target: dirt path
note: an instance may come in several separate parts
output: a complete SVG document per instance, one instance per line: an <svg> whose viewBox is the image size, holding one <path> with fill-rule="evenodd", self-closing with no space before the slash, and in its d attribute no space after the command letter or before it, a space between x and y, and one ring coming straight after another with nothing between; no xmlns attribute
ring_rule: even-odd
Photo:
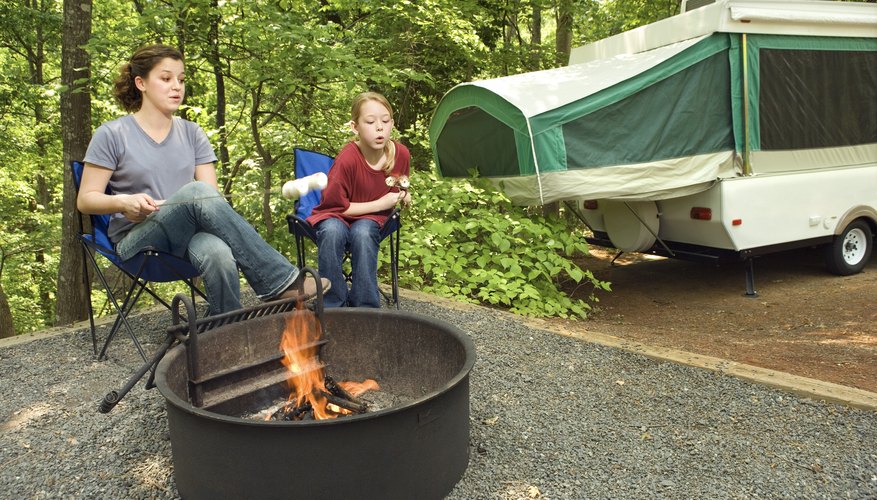
<svg viewBox="0 0 877 500"><path fill-rule="evenodd" d="M584 268L592 270L598 278L612 283L613 292L599 294L600 300L591 319L583 322L562 322L566 328L582 328L656 346L672 348L726 359L875 392L877 386L877 256L859 275L840 277L826 273L819 251L809 249L768 256L755 260L756 298L745 296L745 281L743 264L717 266L639 255L624 255L611 265L612 255L594 247L592 254L579 264Z"/></svg>

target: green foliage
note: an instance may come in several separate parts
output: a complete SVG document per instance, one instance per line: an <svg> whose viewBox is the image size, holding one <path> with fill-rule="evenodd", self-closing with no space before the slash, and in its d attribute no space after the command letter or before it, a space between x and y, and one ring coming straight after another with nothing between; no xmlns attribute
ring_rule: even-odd
<svg viewBox="0 0 877 500"><path fill-rule="evenodd" d="M681 2L677 0L659 0L655 1L635 0L606 0L600 1L586 0L586 8L578 9L577 24L581 27L577 31L577 45L588 43L620 33L678 14Z"/></svg>
<svg viewBox="0 0 877 500"><path fill-rule="evenodd" d="M437 178L434 173L419 173L413 181L414 206L403 215L404 228L400 256L400 281L404 286L462 300L505 307L513 312L531 316L587 317L591 305L586 301L573 299L563 292L562 286L571 282L590 284L593 288L608 290L608 284L597 280L590 271L583 270L571 259L588 253L588 247L581 234L561 218L546 219L535 211L513 206L507 198L482 179L462 181ZM597 300L593 294L588 298L592 302Z"/></svg>
<svg viewBox="0 0 877 500"><path fill-rule="evenodd" d="M92 128L123 114L111 94L119 67L139 45L160 42L179 46L186 56L187 96L181 115L202 124L217 151L228 150L229 161L219 166L220 185L228 185L234 207L286 256L295 252L284 218L293 205L275 194L283 182L294 176L290 154L294 146L335 154L352 137L348 127L350 99L361 90L379 90L394 104L398 136L412 151L415 185L415 206L405 214L402 285L536 315L586 316L590 304L565 297L560 288L569 283L606 288L571 260L587 250L577 230L561 220L547 220L534 210L515 207L481 180L454 182L437 179L430 173L432 156L427 135L433 109L450 87L463 82L555 66L556 17L561 2L484 0L369 2L349 0L238 0L134 1L108 0L92 4L92 36L86 48L91 57ZM11 1L0 6L0 61L5 71L0 77L0 226L1 285L9 300L19 333L50 325L57 277L62 214L60 205L64 169L59 121L61 0L38 2ZM621 2L617 0L573 0L575 46L676 13L678 0ZM540 37L531 29L535 13L541 16ZM225 122L221 128L218 113L223 102ZM218 91L220 75L223 81L224 99Z"/></svg>

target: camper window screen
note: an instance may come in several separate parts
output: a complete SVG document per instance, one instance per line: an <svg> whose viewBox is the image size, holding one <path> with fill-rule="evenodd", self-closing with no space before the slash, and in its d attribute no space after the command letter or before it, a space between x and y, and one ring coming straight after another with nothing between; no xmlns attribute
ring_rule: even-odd
<svg viewBox="0 0 877 500"><path fill-rule="evenodd" d="M869 51L797 50L760 49L760 69L759 120L762 150L780 150L837 147L873 143L877 142L877 52Z"/></svg>

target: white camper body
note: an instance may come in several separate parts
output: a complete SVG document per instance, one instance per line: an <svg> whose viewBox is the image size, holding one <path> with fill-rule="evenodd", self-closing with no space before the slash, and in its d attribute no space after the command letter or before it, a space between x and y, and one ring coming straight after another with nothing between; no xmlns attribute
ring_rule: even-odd
<svg viewBox="0 0 877 500"><path fill-rule="evenodd" d="M855 221L864 220L869 224L869 234L853 235L862 239L861 248L843 247L850 269L832 269L842 275L860 270L870 252L870 239L877 224L877 163L866 166L734 177L717 180L713 187L696 194L654 201L596 200L580 203L579 210L595 235L591 242L631 252L647 252L674 257L704 260L738 260L791 248L829 244L842 235Z"/></svg>
<svg viewBox="0 0 877 500"><path fill-rule="evenodd" d="M652 200L637 200L635 193L613 199L580 201L578 205L587 224L594 232L593 242L626 251L648 252L673 257L713 260L744 260L755 256L796 247L824 245L828 268L838 274L852 274L862 269L869 259L877 230L877 143L767 151L744 150L736 161L747 164L730 175L720 175L709 189L693 194ZM647 50L693 36L716 31L778 34L782 36L877 37L877 5L830 2L748 2L729 1L713 3L690 12L577 49L571 55L571 64ZM835 89L842 91L858 82L842 82ZM841 78L845 76L824 74L828 78Z"/></svg>
<svg viewBox="0 0 877 500"><path fill-rule="evenodd" d="M697 0L698 8L573 50L567 67L458 84L441 99L430 125L430 140L437 169L445 177L469 177L474 172L493 181L517 205L537 205L561 201L578 207L595 234L589 241L623 250L694 259L749 261L757 255L794 247L825 244L828 267L838 274L858 273L868 260L877 228L877 4L813 0Z"/></svg>

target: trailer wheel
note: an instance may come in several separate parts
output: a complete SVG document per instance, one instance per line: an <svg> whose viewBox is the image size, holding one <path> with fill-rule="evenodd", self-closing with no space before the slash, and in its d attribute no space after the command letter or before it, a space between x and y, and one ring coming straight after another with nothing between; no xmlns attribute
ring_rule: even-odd
<svg viewBox="0 0 877 500"><path fill-rule="evenodd" d="M864 220L855 220L841 234L835 237L834 241L825 247L826 264L830 272L843 276L859 273L869 261L873 245L873 236L869 226Z"/></svg>

